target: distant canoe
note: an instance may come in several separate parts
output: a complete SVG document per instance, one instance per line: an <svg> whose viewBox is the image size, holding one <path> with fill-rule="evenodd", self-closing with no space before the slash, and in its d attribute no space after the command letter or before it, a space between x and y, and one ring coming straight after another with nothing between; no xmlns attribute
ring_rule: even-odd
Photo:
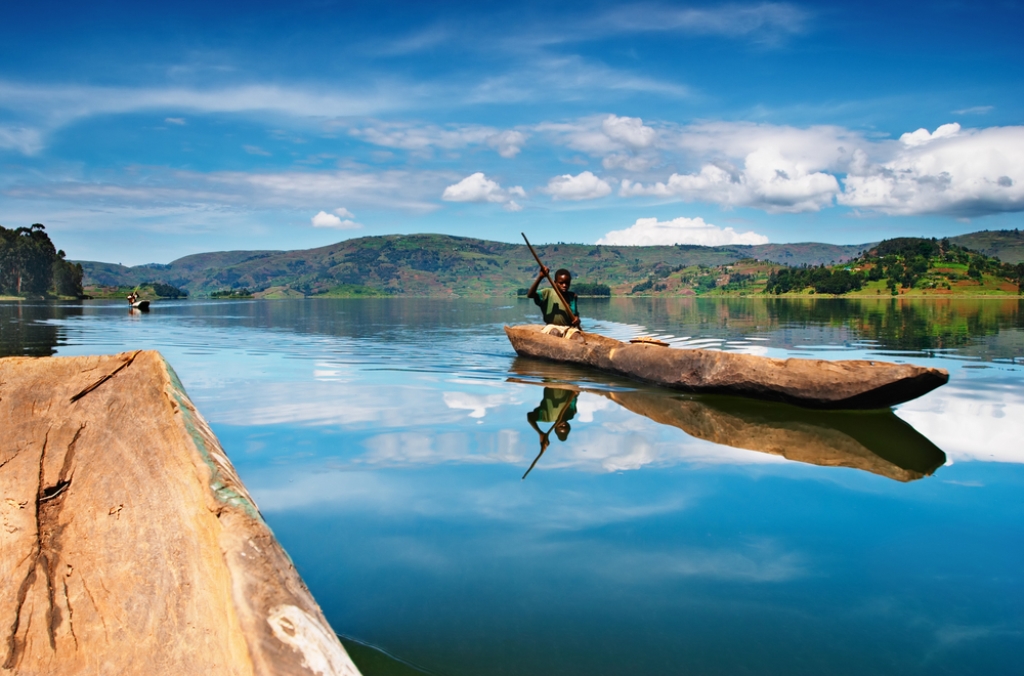
<svg viewBox="0 0 1024 676"><path fill-rule="evenodd" d="M136 309L143 311L148 311L150 304L150 300L140 300L131 304L131 308Z"/></svg>
<svg viewBox="0 0 1024 676"><path fill-rule="evenodd" d="M541 325L504 327L513 347L519 355L587 366L646 382L683 391L737 395L822 409L876 409L887 408L920 396L946 383L949 375L946 370L869 360L778 359L720 351L674 348L642 343L632 344L586 332L581 343L541 333Z"/></svg>

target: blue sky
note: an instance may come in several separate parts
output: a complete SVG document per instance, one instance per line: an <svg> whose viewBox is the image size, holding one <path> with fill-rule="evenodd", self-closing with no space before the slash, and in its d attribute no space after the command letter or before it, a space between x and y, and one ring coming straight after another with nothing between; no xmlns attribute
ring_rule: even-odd
<svg viewBox="0 0 1024 676"><path fill-rule="evenodd" d="M746 3L363 3L302 0L288 3L23 3L7 9L0 27L0 224L11 228L41 221L72 258L139 264L210 250L306 248L364 235L433 232L517 242L521 230L537 241L636 243L864 242L897 235L940 235L1024 226L1024 40L1024 3Z"/></svg>

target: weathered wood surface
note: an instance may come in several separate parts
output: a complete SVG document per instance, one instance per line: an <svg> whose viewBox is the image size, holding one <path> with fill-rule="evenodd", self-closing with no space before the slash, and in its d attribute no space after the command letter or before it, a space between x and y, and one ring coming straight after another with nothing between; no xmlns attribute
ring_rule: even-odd
<svg viewBox="0 0 1024 676"><path fill-rule="evenodd" d="M540 333L542 328L533 324L504 328L514 348L519 355L588 366L647 382L685 391L736 395L789 403L805 407L827 409L872 409L887 408L922 395L946 383L949 375L946 370L867 360L778 359L711 350L670 348L647 344L630 344L591 333L584 333L584 343Z"/></svg>
<svg viewBox="0 0 1024 676"><path fill-rule="evenodd" d="M358 675L357 671L285 553L261 517L206 422L191 403L172 370L157 352L131 352L112 356L0 359L0 622L0 674L105 674Z"/></svg>

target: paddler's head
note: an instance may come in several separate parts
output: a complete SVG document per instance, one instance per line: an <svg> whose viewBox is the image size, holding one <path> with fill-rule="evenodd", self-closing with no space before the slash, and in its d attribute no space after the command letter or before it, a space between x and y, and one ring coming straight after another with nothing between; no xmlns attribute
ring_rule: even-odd
<svg viewBox="0 0 1024 676"><path fill-rule="evenodd" d="M572 279L572 275L568 270L563 268L556 271L554 279L554 282L560 291L564 293L568 291L570 287Z"/></svg>
<svg viewBox="0 0 1024 676"><path fill-rule="evenodd" d="M559 440L565 442L571 430L569 423L564 421L557 424L554 429L555 433Z"/></svg>

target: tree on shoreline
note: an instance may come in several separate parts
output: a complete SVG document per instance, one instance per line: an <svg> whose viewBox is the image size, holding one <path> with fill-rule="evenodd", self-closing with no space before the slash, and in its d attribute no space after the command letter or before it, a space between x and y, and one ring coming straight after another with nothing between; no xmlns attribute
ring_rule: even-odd
<svg viewBox="0 0 1024 676"><path fill-rule="evenodd" d="M51 291L59 295L81 296L83 271L81 264L73 264L65 260L64 250L57 250L45 231L45 226L37 223L28 228L7 229L0 225L0 293L19 295L30 294L44 294Z"/></svg>

